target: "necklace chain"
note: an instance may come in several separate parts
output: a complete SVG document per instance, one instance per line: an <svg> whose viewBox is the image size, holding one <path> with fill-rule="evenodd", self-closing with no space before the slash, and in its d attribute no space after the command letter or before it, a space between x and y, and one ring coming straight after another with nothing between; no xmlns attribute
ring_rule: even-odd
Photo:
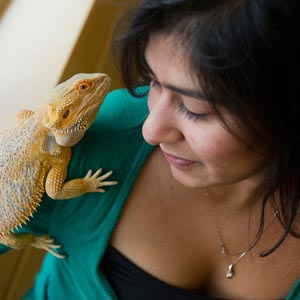
<svg viewBox="0 0 300 300"><path fill-rule="evenodd" d="M233 262L229 262L228 268L226 274L226 278L231 279L234 275L234 267L241 259L245 257L248 252L253 248L254 243L252 242L247 248L240 252L235 254L229 254L227 250L226 249L225 244L222 238L221 232L219 228L215 211L212 205L211 208L211 213L212 217L218 237L220 244L220 249L221 255L225 257L238 255L238 258ZM274 215L268 224L264 229L263 232L265 232L270 225L278 214L278 209L275 209ZM209 200L210 200L210 198L207 187L206 189L205 187L205 193Z"/></svg>

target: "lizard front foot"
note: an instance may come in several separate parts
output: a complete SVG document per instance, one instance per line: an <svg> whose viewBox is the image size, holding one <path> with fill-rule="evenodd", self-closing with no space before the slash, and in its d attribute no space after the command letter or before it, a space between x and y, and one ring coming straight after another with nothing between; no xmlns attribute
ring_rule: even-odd
<svg viewBox="0 0 300 300"><path fill-rule="evenodd" d="M56 257L62 259L66 258L65 257L65 255L60 254L54 251L53 249L56 249L61 248L61 245L54 244L54 239L46 235L44 236L34 236L32 243L30 245L33 247L40 249L42 249L50 253Z"/></svg>
<svg viewBox="0 0 300 300"><path fill-rule="evenodd" d="M106 190L101 187L115 185L119 183L116 181L103 181L106 179L110 176L111 176L113 172L111 171L108 172L100 176L102 172L102 168L99 168L93 175L93 171L91 170L90 169L84 178L83 178L85 181L89 186L89 192L99 192L104 193L105 191Z"/></svg>

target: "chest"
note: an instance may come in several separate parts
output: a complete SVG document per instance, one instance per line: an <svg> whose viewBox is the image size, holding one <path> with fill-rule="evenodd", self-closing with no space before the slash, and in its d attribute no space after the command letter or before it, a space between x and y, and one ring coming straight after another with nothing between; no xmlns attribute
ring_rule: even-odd
<svg viewBox="0 0 300 300"><path fill-rule="evenodd" d="M270 226L258 244L235 264L243 250L249 244L249 240L254 237L253 232L249 232L248 223L238 219L232 220L228 219L223 225L227 233L224 237L229 244L234 255L226 256L222 255L220 249L220 243L209 208L197 190L188 190L173 183L165 183L158 175L150 176L152 172L148 172L139 178L124 209L120 220L111 239L111 243L131 260L145 271L164 282L182 289L193 291L201 291L209 295L223 299L278 299L286 297L293 285L300 276L300 240L290 237L272 254L263 258L259 257L260 252L273 245L277 241L280 224L275 223ZM234 263L234 276L230 280L225 276L230 263Z"/></svg>

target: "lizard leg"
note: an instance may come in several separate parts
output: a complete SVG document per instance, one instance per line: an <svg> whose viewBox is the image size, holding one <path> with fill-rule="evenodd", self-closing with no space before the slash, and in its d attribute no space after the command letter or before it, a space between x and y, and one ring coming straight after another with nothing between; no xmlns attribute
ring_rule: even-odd
<svg viewBox="0 0 300 300"><path fill-rule="evenodd" d="M48 236L38 236L28 233L14 234L12 233L5 236L0 237L0 243L1 243L11 248L16 249L21 249L25 248L29 246L36 248L45 250L52 254L53 255L59 258L65 258L65 255L62 255L54 251L53 249L57 249L61 247L61 245L57 245L53 243L54 240Z"/></svg>
<svg viewBox="0 0 300 300"><path fill-rule="evenodd" d="M16 124L17 126L21 126L26 120L34 114L34 111L29 110L25 109L20 111L19 111L16 116Z"/></svg>
<svg viewBox="0 0 300 300"><path fill-rule="evenodd" d="M68 199L77 197L85 193L94 192L104 192L106 191L102 188L106 186L116 185L118 183L115 181L104 181L112 174L112 170L102 175L101 176L102 170L101 168L94 173L90 169L84 178L80 178L74 179L64 182L65 176L66 176L65 171L60 168L53 167L48 174L45 185L46 193L53 199Z"/></svg>

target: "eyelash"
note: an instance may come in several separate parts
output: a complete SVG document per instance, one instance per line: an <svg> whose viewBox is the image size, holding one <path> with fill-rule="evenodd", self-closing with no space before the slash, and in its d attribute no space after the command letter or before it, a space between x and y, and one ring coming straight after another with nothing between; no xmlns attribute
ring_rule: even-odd
<svg viewBox="0 0 300 300"><path fill-rule="evenodd" d="M202 114L194 113L187 109L183 103L180 103L179 112L183 113L189 120L192 120L197 121L205 119L207 116L207 114Z"/></svg>

